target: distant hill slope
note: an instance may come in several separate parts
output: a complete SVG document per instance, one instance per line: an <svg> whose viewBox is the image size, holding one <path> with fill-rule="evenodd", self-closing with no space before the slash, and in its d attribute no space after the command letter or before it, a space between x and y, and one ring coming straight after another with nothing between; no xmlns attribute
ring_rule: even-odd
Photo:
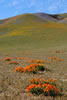
<svg viewBox="0 0 67 100"><path fill-rule="evenodd" d="M42 13L37 13L34 15L36 15L45 20L50 20L51 21L58 22L59 20L63 20L65 18L63 16L57 15L53 15Z"/></svg>
<svg viewBox="0 0 67 100"><path fill-rule="evenodd" d="M0 24L5 24L3 23L11 22L13 20L18 20L16 19L23 17L21 16L31 15L29 16L34 15L41 18L41 20L44 19L42 20L49 21L60 22L65 23L65 19L67 23L67 14L62 14L54 15L43 13L36 13L34 14L26 14L20 15L13 17L2 20L0 20ZM38 19L39 19L39 18L38 17Z"/></svg>
<svg viewBox="0 0 67 100"><path fill-rule="evenodd" d="M38 50L42 48L44 49L47 48L54 47L58 46L67 45L67 24L64 24L64 19L65 21L66 19L66 17L61 17L57 15L51 15L43 14L37 13L39 14L25 14L17 16L7 19L1 20L0 23L1 23L0 26L0 50L13 51L11 50L15 51L14 50L16 51L21 50L31 50L38 49ZM42 16L46 16L44 18L40 17ZM60 20L60 24L59 22ZM63 22L61 22L62 20Z"/></svg>
<svg viewBox="0 0 67 100"><path fill-rule="evenodd" d="M56 22L61 23L67 23L67 14L54 15L47 14L43 13L36 13L35 15L45 20Z"/></svg>

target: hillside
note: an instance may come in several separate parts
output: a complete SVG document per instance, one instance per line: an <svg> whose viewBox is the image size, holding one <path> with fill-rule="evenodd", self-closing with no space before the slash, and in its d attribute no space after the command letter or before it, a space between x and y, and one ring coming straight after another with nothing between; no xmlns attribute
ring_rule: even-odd
<svg viewBox="0 0 67 100"><path fill-rule="evenodd" d="M34 15L36 14L27 14L21 15L7 19L1 20L0 23L1 23L0 26L0 50L3 50L1 51L6 50L6 51L9 50L13 50L11 51L18 50L34 50L44 48L42 49L58 46L67 45L66 42L67 44L67 24L61 23L58 22L61 21L65 20L65 17L61 17L61 19L57 19L59 18L56 16L60 16L62 15L50 15L39 13L41 14ZM46 17L43 18L41 17L42 15ZM60 20L57 22L55 22L55 20ZM50 17L47 17L48 16Z"/></svg>

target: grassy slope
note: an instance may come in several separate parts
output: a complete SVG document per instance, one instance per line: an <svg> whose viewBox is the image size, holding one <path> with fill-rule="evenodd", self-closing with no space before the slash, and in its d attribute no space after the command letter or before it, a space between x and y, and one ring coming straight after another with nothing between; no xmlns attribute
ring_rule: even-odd
<svg viewBox="0 0 67 100"><path fill-rule="evenodd" d="M61 16L66 17L67 17L67 13L63 14L61 14Z"/></svg>
<svg viewBox="0 0 67 100"><path fill-rule="evenodd" d="M66 45L67 41L67 25L65 24L66 25L62 24L53 22L50 22L46 21L46 22L42 19L35 16L36 15L28 14L24 14L26 15L21 15L13 18L8 21L4 24L1 24L0 27L0 51L6 51L8 52L9 50L14 51L30 50L34 50L38 49L38 50L42 48L42 49L52 47Z"/></svg>

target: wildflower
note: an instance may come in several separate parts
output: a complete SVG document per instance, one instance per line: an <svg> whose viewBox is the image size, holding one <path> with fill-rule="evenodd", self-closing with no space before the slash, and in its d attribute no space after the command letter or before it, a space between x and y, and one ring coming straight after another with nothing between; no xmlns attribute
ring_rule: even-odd
<svg viewBox="0 0 67 100"><path fill-rule="evenodd" d="M57 58L52 56L48 58L50 59L53 60L51 59L55 59Z"/></svg>
<svg viewBox="0 0 67 100"><path fill-rule="evenodd" d="M8 62L8 64L19 64L19 63L15 61L12 61Z"/></svg>
<svg viewBox="0 0 67 100"><path fill-rule="evenodd" d="M17 70L19 72L23 72L24 71L22 67L19 67L15 69L15 73Z"/></svg>
<svg viewBox="0 0 67 100"><path fill-rule="evenodd" d="M26 89L27 92L32 92L30 93L38 95L43 93L45 96L56 96L60 94L60 90L54 85L53 84L52 82L56 82L56 79L52 80L54 79L42 80L38 78L33 79L35 78L33 78L29 81L31 82L31 86L30 84ZM38 82L38 83L37 84L37 82ZM46 83L45 84L45 82L46 82Z"/></svg>
<svg viewBox="0 0 67 100"><path fill-rule="evenodd" d="M63 61L65 59L56 58L56 61Z"/></svg>
<svg viewBox="0 0 67 100"><path fill-rule="evenodd" d="M27 92L31 90L33 88L37 88L37 85L35 84L34 84L30 85L30 86L26 88Z"/></svg>
<svg viewBox="0 0 67 100"><path fill-rule="evenodd" d="M32 60L27 62L36 63L44 63L44 61L42 60Z"/></svg>
<svg viewBox="0 0 67 100"><path fill-rule="evenodd" d="M11 61L11 57L7 57L2 60L4 61Z"/></svg>

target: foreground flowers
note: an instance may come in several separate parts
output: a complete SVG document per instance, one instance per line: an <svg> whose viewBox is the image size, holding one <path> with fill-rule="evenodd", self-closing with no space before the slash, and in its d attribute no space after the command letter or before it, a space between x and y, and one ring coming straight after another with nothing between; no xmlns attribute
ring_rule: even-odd
<svg viewBox="0 0 67 100"><path fill-rule="evenodd" d="M29 65L23 68L21 67L16 68L15 71L16 72L17 71L22 72L26 72L24 73L29 72L36 73L38 71L43 71L48 69L46 68L41 64L32 64L30 65ZM22 68L21 69L21 70L18 69Z"/></svg>
<svg viewBox="0 0 67 100"><path fill-rule="evenodd" d="M56 82L56 80L51 79L47 80L43 80L38 78L34 79L32 79L30 80L31 84L32 85L29 85L26 89L26 91L31 93L33 94L40 95L38 94L43 94L45 96L56 96L60 95L60 91L57 87Z"/></svg>
<svg viewBox="0 0 67 100"><path fill-rule="evenodd" d="M36 79L33 78L29 81L33 84L45 84L43 83L48 84L50 84L56 86L56 79L52 80L54 79L43 80L45 79L34 78Z"/></svg>

